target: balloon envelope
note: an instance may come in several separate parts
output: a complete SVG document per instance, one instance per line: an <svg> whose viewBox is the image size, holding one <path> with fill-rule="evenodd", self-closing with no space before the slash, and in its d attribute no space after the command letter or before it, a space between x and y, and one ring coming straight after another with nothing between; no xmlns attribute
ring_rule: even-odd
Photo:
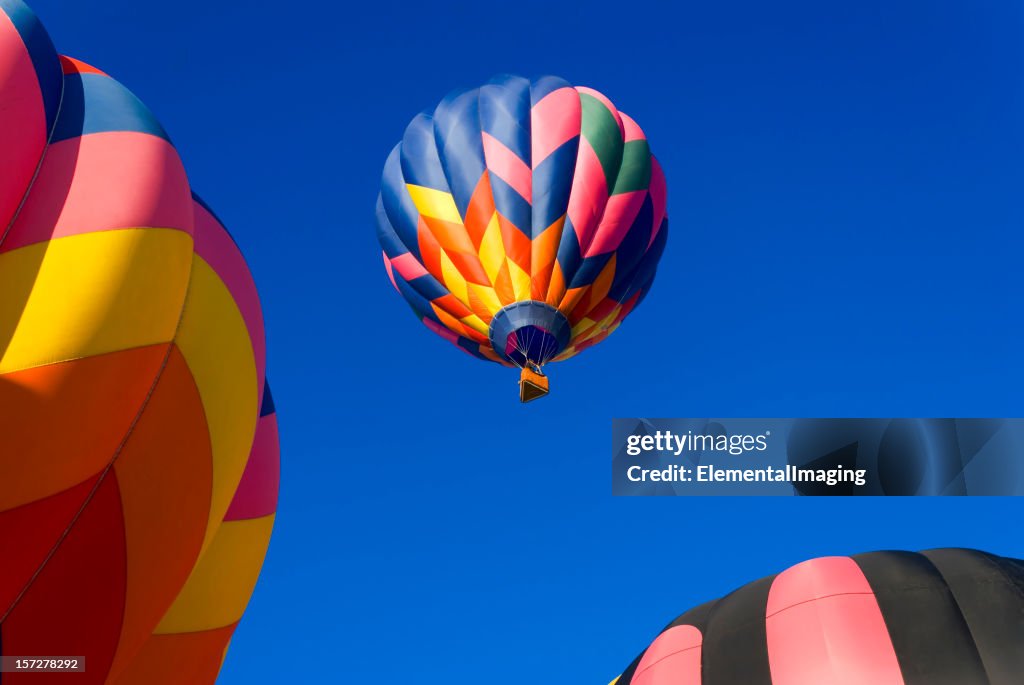
<svg viewBox="0 0 1024 685"><path fill-rule="evenodd" d="M132 675L136 658L150 654L154 638L190 626L199 632L218 627L229 633L243 609L265 551L276 502L277 476L242 480L251 468L276 473L276 445L258 457L261 400L265 394L263 321L255 285L239 250L219 220L192 193L178 153L154 115L125 87L96 68L57 54L41 23L20 0L0 0L0 136L4 169L0 177L0 496L0 647L5 655L84 655L88 668L73 678L82 683L152 683L152 678ZM220 593L231 593L230 606L201 616L189 609L203 589L203 569L220 565ZM243 525L249 530L229 560L220 551ZM4 673L5 684L47 675ZM173 673L174 651L166 651L162 667ZM234 507L240 497L261 505ZM212 683L216 671L194 680Z"/></svg>
<svg viewBox="0 0 1024 685"><path fill-rule="evenodd" d="M606 338L639 303L652 285L667 236L665 179L640 127L599 92L548 76L533 80L501 75L479 88L451 93L431 113L415 117L385 163L377 209L378 234L391 282L427 327L472 356L508 365L541 367L550 361L566 359Z"/></svg>
<svg viewBox="0 0 1024 685"><path fill-rule="evenodd" d="M918 553L888 551L812 560L748 585L720 599L689 610L670 624L614 683L618 685L865 685L1015 685L1024 673L1024 562L965 549L941 549Z"/></svg>

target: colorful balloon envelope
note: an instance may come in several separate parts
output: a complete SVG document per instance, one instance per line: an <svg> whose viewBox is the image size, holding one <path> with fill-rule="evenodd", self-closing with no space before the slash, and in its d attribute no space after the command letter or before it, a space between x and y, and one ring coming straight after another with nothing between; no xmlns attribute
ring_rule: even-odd
<svg viewBox="0 0 1024 685"><path fill-rule="evenodd" d="M213 683L229 638L252 592L268 543L276 507L279 457L273 411L264 377L265 349L262 314L253 279L236 245L215 215L192 194L182 163L166 132L147 108L116 80L81 62L58 56L38 18L19 0L0 0L0 149L4 150L0 194L0 650L4 655L85 657L86 670L71 678L80 683ZM55 676L4 672L2 683L47 682Z"/></svg>
<svg viewBox="0 0 1024 685"><path fill-rule="evenodd" d="M667 237L665 178L640 127L599 92L549 76L533 80L501 75L480 88L452 93L431 113L415 117L385 164L377 206L378 234L390 280L427 327L474 357L521 368L521 397L525 402L547 393L544 364L568 358L606 338L639 304L650 289Z"/></svg>
<svg viewBox="0 0 1024 685"><path fill-rule="evenodd" d="M1018 685L1024 673L1024 563L973 550L941 549L917 553L891 551L810 560L688 611L671 623L612 685Z"/></svg>

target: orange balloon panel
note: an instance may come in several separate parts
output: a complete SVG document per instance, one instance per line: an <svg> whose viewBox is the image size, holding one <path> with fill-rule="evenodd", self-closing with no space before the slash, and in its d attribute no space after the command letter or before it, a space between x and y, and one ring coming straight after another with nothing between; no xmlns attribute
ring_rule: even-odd
<svg viewBox="0 0 1024 685"><path fill-rule="evenodd" d="M268 387L264 400L253 449L231 507L214 538L154 633L115 682L119 684L171 685L182 682L209 683L218 673L230 638L242 616L254 587L268 546L274 519L280 470L278 433L274 406ZM188 664L184 670L167 669L167 664Z"/></svg>

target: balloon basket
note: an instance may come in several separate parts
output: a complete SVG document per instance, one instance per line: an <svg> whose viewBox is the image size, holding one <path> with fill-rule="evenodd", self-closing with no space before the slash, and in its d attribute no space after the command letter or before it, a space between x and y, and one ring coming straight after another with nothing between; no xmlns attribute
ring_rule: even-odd
<svg viewBox="0 0 1024 685"><path fill-rule="evenodd" d="M520 387L520 398L522 403L529 402L540 398L548 394L549 390L549 378L540 373L524 366L521 371L521 375L519 383Z"/></svg>

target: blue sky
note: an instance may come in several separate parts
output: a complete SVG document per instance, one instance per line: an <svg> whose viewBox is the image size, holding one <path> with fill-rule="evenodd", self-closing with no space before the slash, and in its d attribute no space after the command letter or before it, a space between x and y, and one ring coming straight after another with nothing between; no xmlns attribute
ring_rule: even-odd
<svg viewBox="0 0 1024 685"><path fill-rule="evenodd" d="M1024 557L1024 541L1011 526L1021 504L1011 500L614 499L609 495L612 416L1010 416L1020 414L1024 217L1024 7L1012 2L591 2L205 2L32 2L62 52L92 63L124 82L156 112L182 153L194 188L219 213L244 249L261 290L268 327L270 371L281 424L284 467L278 525L261 581L234 641L220 682L607 683L661 627L682 610L810 556L961 545ZM375 238L373 210L381 166L409 119L456 87L477 85L497 73L554 74L601 90L643 126L668 177L672 235L652 294L619 331L601 345L551 370L553 395L520 407L514 372L465 357L418 324L386 279Z"/></svg>

